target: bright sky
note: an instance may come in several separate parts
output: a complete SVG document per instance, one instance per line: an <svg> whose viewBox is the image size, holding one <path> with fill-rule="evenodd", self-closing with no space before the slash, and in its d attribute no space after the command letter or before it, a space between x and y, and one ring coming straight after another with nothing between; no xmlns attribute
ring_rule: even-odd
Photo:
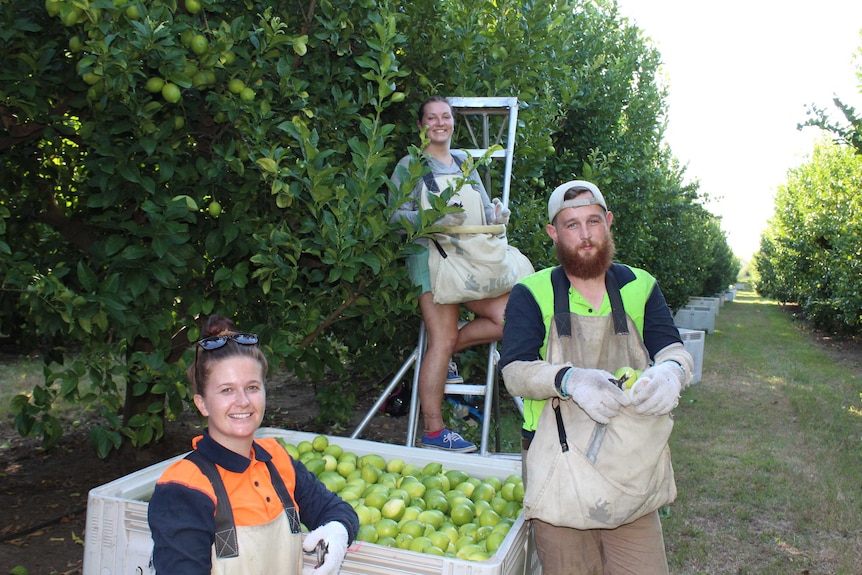
<svg viewBox="0 0 862 575"><path fill-rule="evenodd" d="M735 254L746 262L759 248L759 238L773 212L774 193L786 181L787 171L804 163L820 133L814 127L798 131L795 127L806 120L805 105L813 103L830 111L836 119L840 113L831 103L834 95L862 110L862 97L852 58L862 44L862 0L819 0L813 3L794 0L725 0L721 2L694 2L690 0L618 0L621 14L634 22L651 38L662 55L664 75L668 84L669 123L666 138L673 152L687 168L686 181L700 180L701 191L711 196L706 208L722 219L722 227Z"/></svg>

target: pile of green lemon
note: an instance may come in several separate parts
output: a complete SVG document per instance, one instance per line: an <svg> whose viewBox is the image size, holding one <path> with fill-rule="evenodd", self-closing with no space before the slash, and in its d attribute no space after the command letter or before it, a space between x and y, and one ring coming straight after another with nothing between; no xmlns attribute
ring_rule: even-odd
<svg viewBox="0 0 862 575"><path fill-rule="evenodd" d="M311 441L302 441L295 445L278 438L293 458L300 461L332 491L353 506L361 522L357 540L408 550L474 561L483 561L494 555L522 510L524 487L521 476L513 474L504 479L493 477L479 479L457 469L446 470L441 463L433 462L421 468L397 458L387 460L376 454L356 455L329 441L328 436L318 435Z"/></svg>

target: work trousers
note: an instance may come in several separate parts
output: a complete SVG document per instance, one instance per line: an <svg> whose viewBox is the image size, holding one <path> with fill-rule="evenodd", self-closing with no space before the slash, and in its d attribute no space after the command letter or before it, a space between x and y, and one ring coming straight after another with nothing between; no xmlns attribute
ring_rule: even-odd
<svg viewBox="0 0 862 575"><path fill-rule="evenodd" d="M531 520L533 532L543 575L669 575L661 523L657 510L628 524L612 529L581 530L555 526L536 519ZM526 483L528 477L524 463L522 473ZM526 462L526 449L522 453L522 462Z"/></svg>

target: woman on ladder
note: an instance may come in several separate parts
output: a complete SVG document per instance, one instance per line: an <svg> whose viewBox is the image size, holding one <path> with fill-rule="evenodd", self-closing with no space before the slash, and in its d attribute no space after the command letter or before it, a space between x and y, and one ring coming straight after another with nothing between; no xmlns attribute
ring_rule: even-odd
<svg viewBox="0 0 862 575"><path fill-rule="evenodd" d="M419 306L427 334L427 347L421 363L418 381L424 431L419 446L455 452L474 452L477 446L444 427L442 416L445 383L462 383L452 356L463 349L500 340L502 336L504 311L509 294L463 303L476 317L459 329L460 304L439 304L434 302L428 259L428 239L418 239L426 248L422 253L410 256L406 262L412 283L420 289ZM430 98L419 106L417 127L426 134L427 143L423 150L423 160L427 162L435 179L461 175L461 165L468 157L464 151L450 149L454 126L454 111L446 99L438 96ZM496 199L491 201L477 173L473 171L467 184L450 199L450 205L460 205L464 210L447 214L434 225L445 226L507 224L511 213ZM420 212L427 203L423 196L430 191L422 179L415 186L410 200L398 207L390 220L394 222L406 219L413 225L419 225ZM396 186L401 186L398 166L391 179ZM407 166L412 161L410 155L399 160L399 166Z"/></svg>

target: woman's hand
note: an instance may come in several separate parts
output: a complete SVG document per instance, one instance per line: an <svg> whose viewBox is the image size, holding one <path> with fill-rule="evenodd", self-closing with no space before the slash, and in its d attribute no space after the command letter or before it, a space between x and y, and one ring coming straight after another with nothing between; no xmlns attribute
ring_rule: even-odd
<svg viewBox="0 0 862 575"><path fill-rule="evenodd" d="M303 569L303 575L334 575L339 572L347 551L348 541L348 532L344 525L337 521L330 521L307 534L303 542L303 550L310 553L315 551L318 543L323 542L327 551L323 562L311 570Z"/></svg>
<svg viewBox="0 0 862 575"><path fill-rule="evenodd" d="M504 206L499 198L495 198L491 201L494 208L494 220L489 223L506 225L508 224L511 212L508 208Z"/></svg>

